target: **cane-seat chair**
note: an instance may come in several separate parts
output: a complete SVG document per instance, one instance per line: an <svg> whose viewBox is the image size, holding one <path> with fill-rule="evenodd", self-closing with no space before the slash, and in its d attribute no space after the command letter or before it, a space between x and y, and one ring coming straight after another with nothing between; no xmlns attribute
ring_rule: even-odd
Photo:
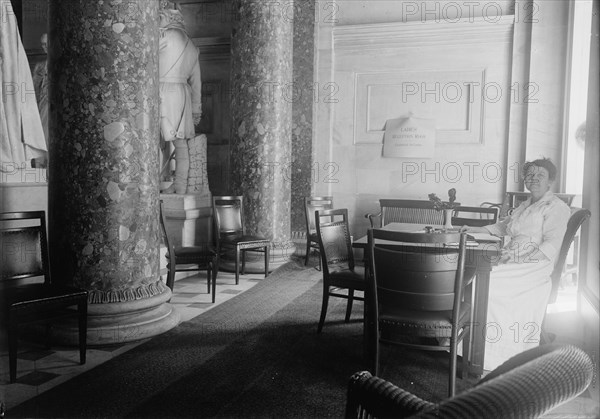
<svg viewBox="0 0 600 419"><path fill-rule="evenodd" d="M455 379L457 368L457 345L463 340L463 372L469 357L472 287L474 270L465 268L466 233L409 233L385 230L371 229L368 233L368 244L371 273L367 293L370 297L367 303L372 308L369 312L369 346L374 374L378 376L379 366L380 342L391 343L423 350L450 351L450 360L448 394L453 397L455 390Z"/></svg>
<svg viewBox="0 0 600 419"><path fill-rule="evenodd" d="M392 222L440 225L444 224L444 218L443 211L438 211L430 200L387 199L380 199L380 212L376 214L369 213L364 216L369 219L371 228L380 228ZM379 222L375 221L378 217Z"/></svg>
<svg viewBox="0 0 600 419"><path fill-rule="evenodd" d="M333 209L333 196L312 196L304 198L305 215L306 225L306 236L307 240L306 247L305 266L308 265L309 258L311 250L319 251L318 237L317 236L315 218L315 212L320 210Z"/></svg>
<svg viewBox="0 0 600 419"><path fill-rule="evenodd" d="M348 209L332 209L330 210L316 210L315 214L317 237L320 249L321 264L323 277L323 290L321 312L317 332L321 333L326 317L329 298L334 297L347 299L345 322L349 322L354 300L364 301L364 296L355 296L355 291L364 292L366 287L365 272L363 267L355 265L348 223Z"/></svg>
<svg viewBox="0 0 600 419"><path fill-rule="evenodd" d="M160 204L160 224L164 242L167 249L167 266L168 271L166 284L173 292L176 272L207 271L207 292L212 294L212 301L214 304L216 297L216 277L217 275L215 267L216 261L216 251L212 243L208 243L200 246L175 246L169 238L166 226L166 219L163 206L165 205L161 199Z"/></svg>
<svg viewBox="0 0 600 419"><path fill-rule="evenodd" d="M51 326L68 317L78 317L78 336L80 365L86 363L87 325L87 290L55 282L50 270L46 232L46 217L44 211L0 213L0 241L2 248L2 260L0 266L0 292L1 324L8 329L9 359L9 368L10 382L15 382L17 374L17 358L19 333L23 331L23 326L36 323L45 323L47 334L51 330Z"/></svg>
<svg viewBox="0 0 600 419"><path fill-rule="evenodd" d="M216 270L218 273L221 258L229 251L235 251L235 277L236 285L239 284L240 262L241 255L241 273L245 275L246 255L247 251L263 252L264 256L264 273L266 278L269 272L270 240L260 236L246 234L246 230L244 216L244 201L243 196L213 196L212 202L217 252L217 259Z"/></svg>

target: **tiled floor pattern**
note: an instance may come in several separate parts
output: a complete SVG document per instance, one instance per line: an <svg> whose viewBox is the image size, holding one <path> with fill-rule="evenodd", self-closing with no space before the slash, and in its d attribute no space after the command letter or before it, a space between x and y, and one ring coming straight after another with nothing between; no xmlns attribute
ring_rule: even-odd
<svg viewBox="0 0 600 419"><path fill-rule="evenodd" d="M145 342L145 340L137 342L101 348L89 348L87 352L87 363L79 366L79 356L77 348L55 348L49 349L23 341L19 343L17 382L9 385L8 366L8 355L5 351L0 354L0 399L9 411L14 406L72 378ZM241 276L239 285L235 285L234 274L221 271L218 277L216 303L211 304L211 296L207 293L205 273L177 280L175 286L175 292L170 302L180 311L181 322L189 320L249 289L263 278L263 274L249 274ZM598 384L596 380L595 386L576 399L559 407L547 414L543 418L598 418ZM572 294L573 289L566 289L561 291L557 305L549 311L568 311L572 305L567 297Z"/></svg>
<svg viewBox="0 0 600 419"><path fill-rule="evenodd" d="M79 365L79 353L77 348L56 348L46 349L43 345L33 344L23 340L19 340L19 349L17 371L17 383L9 384L8 353L4 350L0 354L0 401L4 403L6 409L10 412L10 408L80 374L147 341L147 340L113 346L87 349L87 361L85 365ZM174 293L170 302L180 312L181 322L189 320L251 288L264 278L264 274L252 274L240 275L239 285L235 285L235 274L220 271L217 279L216 302L211 303L211 295L207 293L206 277L204 273L176 280ZM6 336L2 335L0 339L6 343ZM7 345L0 345L5 349Z"/></svg>

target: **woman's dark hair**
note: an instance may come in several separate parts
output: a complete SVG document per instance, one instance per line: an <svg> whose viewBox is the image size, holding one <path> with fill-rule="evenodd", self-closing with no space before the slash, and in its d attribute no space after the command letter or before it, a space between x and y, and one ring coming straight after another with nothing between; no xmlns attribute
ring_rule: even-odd
<svg viewBox="0 0 600 419"><path fill-rule="evenodd" d="M547 170L549 175L549 180L553 182L556 178L557 173L557 169L550 159L546 158L538 159L533 161L525 163L522 171L523 177L525 177L529 169L534 166L543 168Z"/></svg>

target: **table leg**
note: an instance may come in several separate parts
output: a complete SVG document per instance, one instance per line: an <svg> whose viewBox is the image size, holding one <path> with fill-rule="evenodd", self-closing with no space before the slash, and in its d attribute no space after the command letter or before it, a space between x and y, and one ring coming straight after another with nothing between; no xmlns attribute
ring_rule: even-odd
<svg viewBox="0 0 600 419"><path fill-rule="evenodd" d="M487 319L487 312L489 288L490 271L478 271L475 284L474 319L473 317L473 337L471 345L471 352L470 373L477 376L481 376L483 372L485 349L485 338Z"/></svg>

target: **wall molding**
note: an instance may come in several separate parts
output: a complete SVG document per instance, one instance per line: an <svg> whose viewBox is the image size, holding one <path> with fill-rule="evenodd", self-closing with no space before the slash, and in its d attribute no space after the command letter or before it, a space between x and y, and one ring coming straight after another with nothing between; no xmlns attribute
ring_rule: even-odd
<svg viewBox="0 0 600 419"><path fill-rule="evenodd" d="M229 60L231 55L231 39L224 37L199 37L191 39L198 50L201 62L203 60Z"/></svg>
<svg viewBox="0 0 600 419"><path fill-rule="evenodd" d="M513 15L499 16L497 20L493 21L488 18L461 19L456 21L439 21L388 23L352 25L336 26L333 30L333 36L334 50L339 51L372 50L386 48L418 48L430 46L454 45L459 46L471 44L483 44L493 42L500 42L512 39L512 34L514 22L514 14Z"/></svg>

